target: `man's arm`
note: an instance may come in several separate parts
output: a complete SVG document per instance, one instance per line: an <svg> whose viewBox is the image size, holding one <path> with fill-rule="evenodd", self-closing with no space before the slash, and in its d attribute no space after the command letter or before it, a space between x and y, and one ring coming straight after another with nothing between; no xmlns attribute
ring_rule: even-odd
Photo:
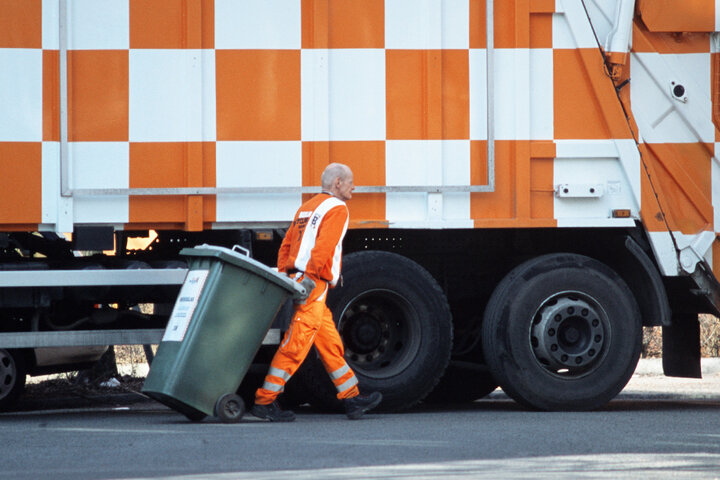
<svg viewBox="0 0 720 480"><path fill-rule="evenodd" d="M278 271L283 273L287 271L289 266L287 264L290 251L292 235L294 234L294 229L295 223L293 222L290 227L287 231L279 249L278 254L278 258L277 265Z"/></svg>

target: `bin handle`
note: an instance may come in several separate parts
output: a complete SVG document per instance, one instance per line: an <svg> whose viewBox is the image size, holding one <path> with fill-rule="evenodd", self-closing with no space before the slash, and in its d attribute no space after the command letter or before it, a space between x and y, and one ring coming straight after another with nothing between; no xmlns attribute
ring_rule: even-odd
<svg viewBox="0 0 720 480"><path fill-rule="evenodd" d="M251 255L250 254L249 250L239 245L235 245L232 247L232 251L235 251L249 257Z"/></svg>

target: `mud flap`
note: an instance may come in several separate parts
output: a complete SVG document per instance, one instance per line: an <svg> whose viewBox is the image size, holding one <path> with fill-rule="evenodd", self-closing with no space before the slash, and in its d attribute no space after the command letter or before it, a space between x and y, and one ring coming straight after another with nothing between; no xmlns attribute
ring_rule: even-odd
<svg viewBox="0 0 720 480"><path fill-rule="evenodd" d="M672 326L662 326L662 352L663 368L665 376L692 378L701 378L700 326L697 314L674 314L672 320Z"/></svg>

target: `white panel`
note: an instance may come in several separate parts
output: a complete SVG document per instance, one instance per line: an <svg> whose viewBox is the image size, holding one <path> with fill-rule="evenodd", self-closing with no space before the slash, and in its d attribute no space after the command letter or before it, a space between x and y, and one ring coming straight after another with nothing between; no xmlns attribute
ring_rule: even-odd
<svg viewBox="0 0 720 480"><path fill-rule="evenodd" d="M553 54L552 49L530 49L530 138L534 140L552 140L554 136L554 101Z"/></svg>
<svg viewBox="0 0 720 480"><path fill-rule="evenodd" d="M130 51L129 82L129 129L130 141L215 141L216 123L214 86L215 59L213 50L143 50L135 49Z"/></svg>
<svg viewBox="0 0 720 480"><path fill-rule="evenodd" d="M494 54L495 110L495 140L528 140L530 133L530 72L529 49L497 49Z"/></svg>
<svg viewBox="0 0 720 480"><path fill-rule="evenodd" d="M42 141L42 51L38 49L0 49L0 141Z"/></svg>
<svg viewBox="0 0 720 480"><path fill-rule="evenodd" d="M590 198L554 197L554 213L559 226L586 226L595 225L599 226L624 224L633 220L611 219L612 209L630 209L633 217L638 218L640 205L638 196L640 177L639 156L636 149L624 144L613 145L615 152L607 156L609 148L607 141L567 142L557 141L556 146L557 157L554 161L553 185L566 184L572 185L581 184L597 184L605 187L602 197ZM581 157L565 156L584 144L584 151ZM593 151L598 155L592 157Z"/></svg>
<svg viewBox="0 0 720 480"><path fill-rule="evenodd" d="M633 139L628 139L624 140L618 140L614 141L620 156L620 161L628 182L636 204L642 210L642 186L641 182L642 172L642 165L639 151L637 145Z"/></svg>
<svg viewBox="0 0 720 480"><path fill-rule="evenodd" d="M556 11L561 12L553 14L552 22L553 34L553 48L598 48L598 44L584 8L583 3L577 0L556 0Z"/></svg>
<svg viewBox="0 0 720 480"><path fill-rule="evenodd" d="M470 185L470 141L421 141L387 141L386 146L386 184L390 186L431 185ZM422 221L437 217L447 220L470 219L470 202L468 193L442 194L441 200L425 193L387 193L386 198L386 217L391 222ZM441 212L434 212L435 207L440 208Z"/></svg>
<svg viewBox="0 0 720 480"><path fill-rule="evenodd" d="M215 48L220 49L297 49L301 48L301 2L294 0L215 0Z"/></svg>
<svg viewBox="0 0 720 480"><path fill-rule="evenodd" d="M218 187L255 187L302 186L302 149L301 142L243 142L217 142L216 153L216 183ZM254 221L290 221L301 202L301 194L270 195L225 194L217 196L217 222Z"/></svg>
<svg viewBox="0 0 720 480"><path fill-rule="evenodd" d="M448 185L470 185L470 141L442 141L442 172L443 184ZM470 193L445 193L443 196L443 212L442 217L445 219L470 219Z"/></svg>
<svg viewBox="0 0 720 480"><path fill-rule="evenodd" d="M308 141L329 139L330 118L329 107L329 51L325 49L302 49L301 54L301 139Z"/></svg>
<svg viewBox="0 0 720 480"><path fill-rule="evenodd" d="M608 140L556 140L556 156L566 158L616 158L619 154L616 141Z"/></svg>
<svg viewBox="0 0 720 480"><path fill-rule="evenodd" d="M410 140L406 141L386 141L386 184L394 186L429 185L442 183L442 141L431 140L425 141L421 140L415 141Z"/></svg>
<svg viewBox="0 0 720 480"><path fill-rule="evenodd" d="M678 271L680 267L678 259L678 255L675 246L676 244L681 249L689 245L694 237L686 238L681 232L673 232L674 242L669 232L648 232L649 239L659 265L664 275L671 276L678 276Z"/></svg>
<svg viewBox="0 0 720 480"><path fill-rule="evenodd" d="M69 49L129 49L129 2L125 0L69 0L68 8Z"/></svg>
<svg viewBox="0 0 720 480"><path fill-rule="evenodd" d="M335 49L302 52L302 78L302 140L384 140L386 131L385 102L385 52L381 49ZM316 57L326 56L328 72L327 93L322 90L322 82L318 85L307 85L304 79L316 77L321 79L324 74L325 63ZM326 124L321 119L326 109L329 115L327 131L322 127Z"/></svg>
<svg viewBox="0 0 720 480"><path fill-rule="evenodd" d="M469 90L470 104L469 108L470 114L470 140L487 140L487 58L485 49L471 49L469 52Z"/></svg>
<svg viewBox="0 0 720 480"><path fill-rule="evenodd" d="M57 50L59 49L59 4L58 0L42 0L42 49Z"/></svg>
<svg viewBox="0 0 720 480"><path fill-rule="evenodd" d="M551 49L497 49L494 53L495 138L499 140L549 140L553 139L553 55ZM486 67L484 50L470 50L470 119L471 139L487 139L486 88Z"/></svg>
<svg viewBox="0 0 720 480"><path fill-rule="evenodd" d="M60 142L42 142L42 211L40 231L52 231L60 233L73 231L73 198L60 196L61 181L60 164Z"/></svg>
<svg viewBox="0 0 720 480"><path fill-rule="evenodd" d="M640 53L631 55L631 69L633 77L630 83L632 109L644 141L650 143L661 143L714 142L714 126L712 122L710 91L710 54L672 54ZM684 86L686 101L680 101L672 96L673 82Z"/></svg>
<svg viewBox="0 0 720 480"><path fill-rule="evenodd" d="M459 0L439 2L435 0L385 0L385 43L387 49L469 49L469 0Z"/></svg>
<svg viewBox="0 0 720 480"><path fill-rule="evenodd" d="M596 35L602 45L605 45L608 36L613 28L616 12L616 8L620 0L584 0L584 4Z"/></svg>
<svg viewBox="0 0 720 480"><path fill-rule="evenodd" d="M73 142L68 145L71 162L72 189L113 188L129 188L129 142ZM127 223L129 217L128 196L75 196L74 209L74 223Z"/></svg>

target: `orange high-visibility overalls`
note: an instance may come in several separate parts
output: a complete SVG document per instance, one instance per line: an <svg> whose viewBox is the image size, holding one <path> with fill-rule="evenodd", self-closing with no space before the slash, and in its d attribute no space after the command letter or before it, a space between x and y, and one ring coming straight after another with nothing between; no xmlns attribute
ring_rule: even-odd
<svg viewBox="0 0 720 480"><path fill-rule="evenodd" d="M349 214L346 204L341 200L324 192L307 201L300 207L281 245L278 256L278 270L289 274L299 281L306 275L317 284L304 303L296 305L291 323L273 359L263 385L257 390L255 402L261 405L271 404L283 390L286 383L301 365L314 343L320 357L338 392L339 400L358 396L357 377L344 359L344 348L330 311L325 303L328 288L335 286L340 276L342 244L348 225Z"/></svg>

